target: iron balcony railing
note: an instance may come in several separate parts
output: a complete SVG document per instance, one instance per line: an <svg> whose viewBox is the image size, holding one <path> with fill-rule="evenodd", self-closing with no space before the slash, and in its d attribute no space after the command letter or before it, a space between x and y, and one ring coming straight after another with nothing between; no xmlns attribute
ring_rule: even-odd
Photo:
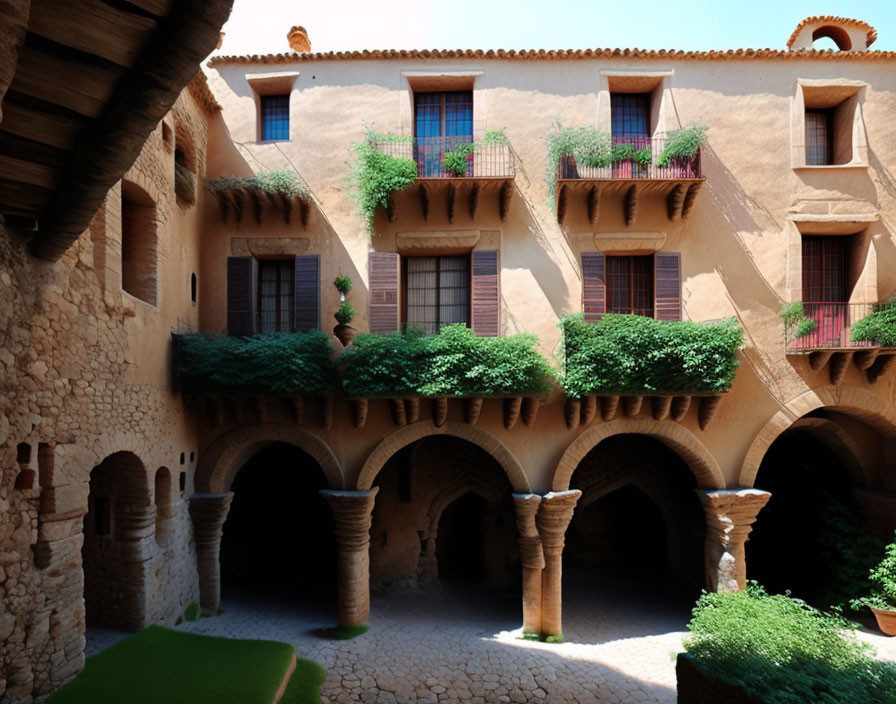
<svg viewBox="0 0 896 704"><path fill-rule="evenodd" d="M797 352L824 349L857 349L878 347L873 341L852 339L851 330L852 324L864 318L879 308L881 304L861 303L803 302L803 316L790 324L785 324L785 344L788 352Z"/></svg>
<svg viewBox="0 0 896 704"><path fill-rule="evenodd" d="M563 179L644 179L648 180L675 179L697 179L703 177L700 148L694 156L663 159L666 141L664 137L642 139L613 137L610 153L601 160L606 165L591 166L577 164L575 158L568 156L560 158L558 178Z"/></svg>
<svg viewBox="0 0 896 704"><path fill-rule="evenodd" d="M503 143L476 141L472 135L456 136L415 138L411 141L376 141L373 146L382 153L397 157L410 158L417 162L418 178L515 178L515 168L509 144ZM445 154L459 151L463 155L453 163L460 162L462 168L455 171L450 170L451 162L446 166Z"/></svg>

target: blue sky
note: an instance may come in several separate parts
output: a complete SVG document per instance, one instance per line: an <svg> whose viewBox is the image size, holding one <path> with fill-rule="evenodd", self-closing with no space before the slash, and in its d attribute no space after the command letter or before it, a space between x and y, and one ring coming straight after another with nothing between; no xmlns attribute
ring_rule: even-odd
<svg viewBox="0 0 896 704"><path fill-rule="evenodd" d="M831 14L864 20L879 30L874 49L896 50L896 0L859 0L852 2L814 2L810 0L786 0L720 1L704 0L627 2L599 0L552 0L526 3L517 0L319 0L310 3L291 0L234 0L234 10L225 30L224 54L276 53L288 50L285 34L294 23L307 27L314 51L395 48L500 48L509 49L627 47L697 50L739 48L782 48L797 23L806 16Z"/></svg>

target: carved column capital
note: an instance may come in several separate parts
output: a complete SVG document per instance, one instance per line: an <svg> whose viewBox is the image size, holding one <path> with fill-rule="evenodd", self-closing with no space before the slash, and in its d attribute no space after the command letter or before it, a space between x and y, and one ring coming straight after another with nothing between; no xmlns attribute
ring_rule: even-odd
<svg viewBox="0 0 896 704"><path fill-rule="evenodd" d="M516 520L519 533L519 544L521 560L524 567L532 569L542 569L545 565L541 541L536 524L536 516L542 497L536 494L514 494L513 498L516 511Z"/></svg>
<svg viewBox="0 0 896 704"><path fill-rule="evenodd" d="M706 530L705 556L706 562L706 587L712 591L734 591L744 588L746 582L745 543L759 512L771 497L771 493L755 489L734 489L730 490L696 490L705 512Z"/></svg>
<svg viewBox="0 0 896 704"><path fill-rule="evenodd" d="M372 511L379 486L366 491L323 490L319 493L327 500L334 517L334 532L340 550L359 551L368 549L370 539L370 530L372 522Z"/></svg>
<svg viewBox="0 0 896 704"><path fill-rule="evenodd" d="M569 490L560 492L551 492L542 497L535 519L538 532L541 538L545 553L560 552L564 545L565 532L571 520L575 506L582 494L581 490Z"/></svg>

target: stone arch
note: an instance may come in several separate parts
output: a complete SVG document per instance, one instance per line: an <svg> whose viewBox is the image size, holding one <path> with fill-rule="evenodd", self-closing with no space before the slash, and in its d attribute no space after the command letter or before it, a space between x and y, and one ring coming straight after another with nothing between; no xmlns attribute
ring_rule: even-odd
<svg viewBox="0 0 896 704"><path fill-rule="evenodd" d="M878 431L884 438L896 440L896 408L883 398L871 391L862 387L827 385L803 393L792 399L767 422L754 439L747 452L739 477L740 486L753 487L762 460L772 443L799 420L813 411L822 408L834 411L841 411L867 424ZM887 450L886 462L889 468L896 466L893 443L885 443Z"/></svg>
<svg viewBox="0 0 896 704"><path fill-rule="evenodd" d="M557 492L567 490L574 472L586 455L602 441L614 435L625 434L638 434L650 436L658 440L678 454L688 466L695 477L698 487L702 489L723 489L727 485L716 460L701 442L691 433L680 425L670 421L656 421L649 419L617 419L612 421L594 426L583 433L571 443L562 456L555 471L551 490Z"/></svg>
<svg viewBox="0 0 896 704"><path fill-rule="evenodd" d="M844 28L833 25L824 25L814 30L812 34L812 42L825 37L832 39L840 51L848 51L852 49L852 42L848 33Z"/></svg>
<svg viewBox="0 0 896 704"><path fill-rule="evenodd" d="M520 463L503 442L493 435L470 424L449 420L440 427L436 427L429 421L421 421L406 426L390 434L380 442L367 459L362 467L357 480L356 489L364 491L369 490L380 471L391 456L404 447L427 436L447 435L461 439L476 445L489 454L503 469L515 493L531 493L529 481Z"/></svg>
<svg viewBox="0 0 896 704"><path fill-rule="evenodd" d="M469 492L476 494L488 502L500 501L502 497L501 490L478 477L459 479L441 490L431 501L428 513L429 521L429 536L437 535L439 521L445 509L457 499Z"/></svg>
<svg viewBox="0 0 896 704"><path fill-rule="evenodd" d="M218 437L201 453L194 483L198 494L221 494L229 491L234 478L245 462L260 449L275 442L292 444L310 455L319 465L332 489L345 489L344 475L342 468L331 448L316 435L290 424L271 424L267 425L256 425L238 429Z"/></svg>

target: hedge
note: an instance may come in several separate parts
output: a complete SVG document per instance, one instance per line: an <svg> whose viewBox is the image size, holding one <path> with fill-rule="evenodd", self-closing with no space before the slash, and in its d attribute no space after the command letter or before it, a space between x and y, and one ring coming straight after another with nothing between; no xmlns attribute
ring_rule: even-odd
<svg viewBox="0 0 896 704"><path fill-rule="evenodd" d="M487 338L478 336L463 324L445 326L438 335L426 337L418 330L381 334L360 334L339 358L338 363L344 366L343 389L351 396L368 398L381 397L391 398L412 396L449 397L480 396L530 396L550 391L555 374L552 368L537 350L537 337L532 334L520 334L508 337Z"/></svg>
<svg viewBox="0 0 896 704"><path fill-rule="evenodd" d="M591 394L713 394L727 391L733 382L738 363L737 356L743 341L743 332L734 319L709 324L659 321L642 316L609 314L596 323L585 323L582 313L564 316L560 324L563 334L565 371L561 384L570 396L578 398Z"/></svg>
<svg viewBox="0 0 896 704"><path fill-rule="evenodd" d="M244 393L325 394L333 392L336 387L335 369L332 362L328 335L319 329L305 332L259 334L246 337L234 337L196 333L176 336L177 352L176 361L180 387L186 391L211 391Z"/></svg>
<svg viewBox="0 0 896 704"><path fill-rule="evenodd" d="M858 641L850 631L850 624L843 619L825 614L799 600L783 595L770 595L753 582L743 591L731 593L704 593L697 602L684 644L687 653L710 666L715 674L768 704L804 704L808 702L823 702L827 704L855 704L859 702L877 702L881 704L896 704L896 664L874 660L870 655L870 647Z"/></svg>
<svg viewBox="0 0 896 704"><path fill-rule="evenodd" d="M851 336L853 341L869 341L882 347L896 347L896 303L874 304L873 311L867 316L853 323L851 327Z"/></svg>

